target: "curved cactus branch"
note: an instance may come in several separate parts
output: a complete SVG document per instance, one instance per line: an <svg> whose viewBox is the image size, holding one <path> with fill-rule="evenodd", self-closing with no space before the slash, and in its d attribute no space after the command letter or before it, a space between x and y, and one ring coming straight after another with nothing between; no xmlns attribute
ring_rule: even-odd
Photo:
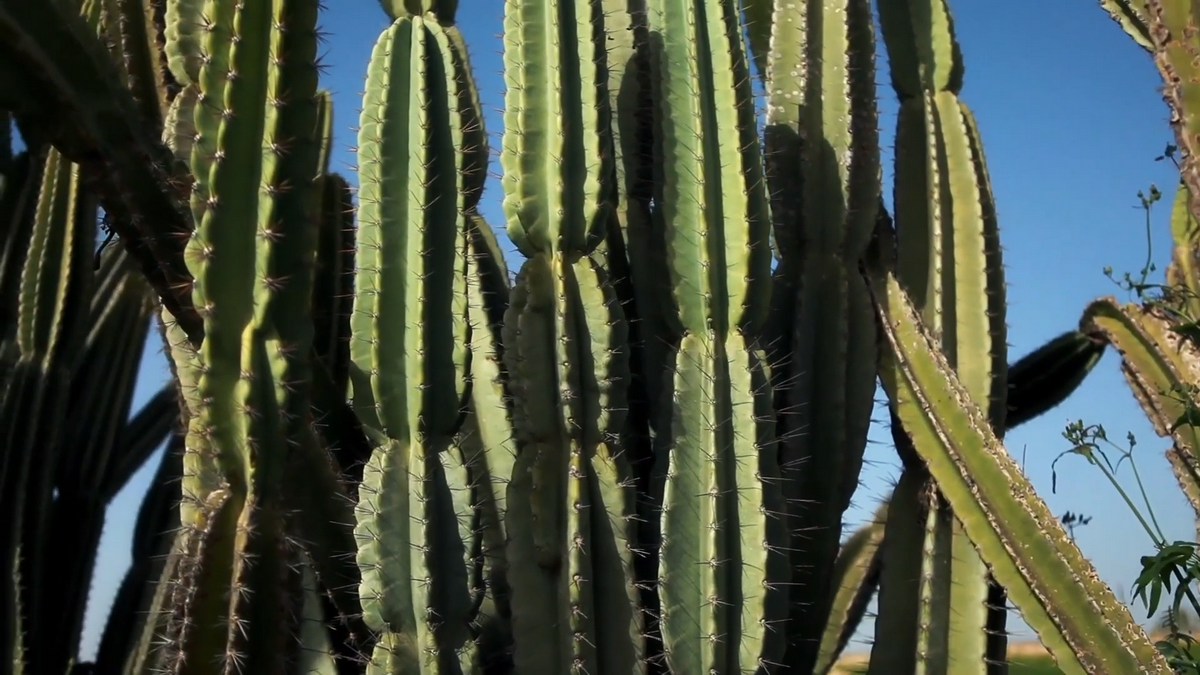
<svg viewBox="0 0 1200 675"><path fill-rule="evenodd" d="M1172 438L1173 444L1166 454L1180 485L1200 520L1200 350L1184 325L1163 306L1118 305L1113 298L1101 298L1090 304L1081 321L1083 328L1101 333L1122 355L1122 371L1131 389L1159 436Z"/></svg>

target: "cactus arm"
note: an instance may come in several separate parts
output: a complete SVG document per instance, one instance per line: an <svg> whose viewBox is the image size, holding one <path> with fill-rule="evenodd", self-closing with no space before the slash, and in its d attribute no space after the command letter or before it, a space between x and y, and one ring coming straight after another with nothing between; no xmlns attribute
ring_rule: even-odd
<svg viewBox="0 0 1200 675"><path fill-rule="evenodd" d="M244 444L247 423L237 410L242 398L237 391L243 367L243 332L252 319L256 269L256 243L257 207L261 179L263 122L260 116L267 89L267 70L260 65L266 61L268 44L267 26L271 7L262 3L245 6L224 0L211 0L206 9L213 26L206 36L205 48L208 59L201 71L200 84L201 103L196 106L195 117L198 139L192 151L192 171L198 177L191 199L198 226L188 245L188 265L195 279L193 299L205 318L205 339L198 353L202 368L197 391L204 404L198 408L197 433L207 440L223 481L232 488L236 502L244 498L250 476ZM247 206L221 209L220 202ZM229 78L229 72L245 73L245 77ZM245 111L222 117L222 111ZM205 495L195 495L203 503Z"/></svg>
<svg viewBox="0 0 1200 675"><path fill-rule="evenodd" d="M232 585L233 578L231 561L237 550L238 517L244 507L244 498L225 488L216 488L195 509L203 516L183 532L177 583L169 603L173 613L168 620L164 643L170 646L163 650L159 662L159 671L175 675L218 675L224 672L228 633L229 599L226 594Z"/></svg>
<svg viewBox="0 0 1200 675"><path fill-rule="evenodd" d="M167 605L179 556L176 546L181 540L178 528L178 480L182 472L183 435L175 434L168 442L153 478L150 489L138 511L131 549L131 565L122 581L105 625L96 659L97 672L116 673L123 675L145 675L156 665L157 638L161 636L169 609Z"/></svg>
<svg viewBox="0 0 1200 675"><path fill-rule="evenodd" d="M1149 29L1150 24L1147 7L1147 0L1100 0L1100 4L1115 22L1140 46L1152 53L1156 50Z"/></svg>
<svg viewBox="0 0 1200 675"><path fill-rule="evenodd" d="M115 446L122 449L119 457L110 459L101 483L100 492L105 502L110 501L126 484L130 478L162 444L179 422L179 412L176 388L168 384L152 397L121 429ZM139 317L139 322L143 324L148 317Z"/></svg>
<svg viewBox="0 0 1200 675"><path fill-rule="evenodd" d="M1105 350L1107 344L1092 334L1069 330L1009 366L1009 411L1005 424L1009 430L1044 413L1066 399L1083 381ZM823 673L832 668L845 645L858 627L867 605L878 587L885 550L881 545L888 519L889 502L881 506L872 520L857 531L843 544L834 566L835 586L837 590L828 619L815 672ZM888 607L893 602L891 589L905 586L905 580L919 576L918 568L909 568L920 557L905 553L905 548L920 537L920 532L915 538L901 530L892 535L901 551L891 556L893 562L887 572L898 580L889 584ZM917 610L910 609L899 611L881 611L876 622L883 634L893 636L902 630L902 623L892 628L891 621L907 621ZM905 503L898 510L915 505L911 487L906 490L897 488L892 499ZM907 648L897 651L906 658L915 650ZM902 480L906 486L913 481L915 473ZM901 510L894 519L901 521L907 516ZM896 657L880 655L883 662Z"/></svg>
<svg viewBox="0 0 1200 675"><path fill-rule="evenodd" d="M946 3L939 0L902 0L898 2L883 2L878 4L879 16L891 70L890 75L893 87L901 99L919 98L922 91L944 91L956 94L962 89L964 68L961 50L953 33L953 21Z"/></svg>
<svg viewBox="0 0 1200 675"><path fill-rule="evenodd" d="M30 175L41 179L27 182L13 215L20 220L7 233L4 281L16 285L5 293L13 311L1 347L6 386L0 408L0 444L7 449L0 463L0 499L8 520L1 543L3 589L0 646L6 662L33 672L43 669L61 672L75 650L60 647L78 634L49 632L60 627L70 630L83 611L84 599L77 596L65 598L71 604L57 607L49 602L90 568L87 560L80 560L64 571L65 584L47 585L47 552L40 542L48 531L64 436L62 423L70 401L70 378L78 353L86 339L93 276L92 247L95 202L84 193L79 169L53 149L30 167ZM84 523L81 541L96 534Z"/></svg>
<svg viewBox="0 0 1200 675"><path fill-rule="evenodd" d="M1150 37L1154 46L1154 60L1164 83L1163 97L1173 112L1171 120L1179 147L1183 149L1181 178L1188 187L1191 214L1200 214L1200 166L1196 158L1200 148L1200 89L1200 62L1194 57L1199 47L1194 27L1199 19L1197 7L1188 2L1164 2L1160 0L1141 0L1145 2Z"/></svg>
<svg viewBox="0 0 1200 675"><path fill-rule="evenodd" d="M1101 581L991 431L987 421L917 318L916 310L894 276L877 272L875 298L888 343L880 373L901 423L969 537L1033 629L1066 673L1103 672L1170 673L1170 667L1134 622L1127 609Z"/></svg>
<svg viewBox="0 0 1200 675"><path fill-rule="evenodd" d="M505 545L506 537L507 485L512 476L517 453L513 434L511 400L503 365L504 352L501 331L509 293L507 271L493 231L479 214L472 214L469 233L470 245L467 255L467 312L470 328L470 363L471 393L470 408L457 444L472 474L481 531L480 572L484 577L480 581L492 608L481 606L481 612L495 611L503 619L511 614L510 590L504 577L507 567ZM483 622L496 619L485 615Z"/></svg>
<svg viewBox="0 0 1200 675"><path fill-rule="evenodd" d="M450 103L456 115L453 143L461 150L458 156L459 203L460 216L474 212L480 200L487 177L487 170L490 153L481 100L470 63L467 45L460 31L452 26L443 26L440 35L442 49L447 56L448 67L446 71L447 85L450 92Z"/></svg>
<svg viewBox="0 0 1200 675"><path fill-rule="evenodd" d="M669 291L667 280L660 272L668 263L650 206L654 191L653 138L654 128L649 86L648 35L641 3L624 0L602 0L607 37L608 87L615 175L613 205L603 257L627 317L630 376L628 387L629 410L623 443L625 458L634 470L638 490L648 495L654 464L653 438L663 423L662 392L669 339L659 305L660 297ZM653 578L656 561L649 554L637 557L637 578ZM657 611L657 596L649 586L643 586L643 608L650 616ZM639 537L644 542L654 536L650 531L655 520L652 516L642 518L643 530ZM644 512L656 509L653 497L641 500L639 506Z"/></svg>
<svg viewBox="0 0 1200 675"><path fill-rule="evenodd" d="M1193 342L1179 331L1163 309L1151 306L1119 306L1111 297L1094 301L1087 309L1081 322L1084 329L1098 330L1122 355L1122 371L1132 391L1159 435L1172 438L1174 442L1166 454L1173 471L1186 497L1200 516L1200 421L1194 384L1200 377L1200 351Z"/></svg>
<svg viewBox="0 0 1200 675"><path fill-rule="evenodd" d="M503 205L509 237L525 257L558 251L591 252L602 239L608 216L605 206L611 178L608 120L600 111L607 110L606 62L603 56L603 21L593 15L593 4L582 0L522 2L505 1L505 112L500 163L503 170ZM559 72L545 64L572 63L570 76Z"/></svg>
<svg viewBox="0 0 1200 675"><path fill-rule="evenodd" d="M891 498L881 549L882 572L879 587L879 612L875 628L875 643L870 654L870 668L885 672L911 672L929 673L948 672L948 597L952 579L949 568L952 528L939 521L951 515L941 507L939 498L925 471L906 469L902 474ZM906 443L906 439L895 431L897 445Z"/></svg>
<svg viewBox="0 0 1200 675"><path fill-rule="evenodd" d="M413 578L413 562L408 543L414 538L409 530L418 520L410 515L414 498L409 497L408 450L395 441L389 441L387 446L374 452L364 472L356 515L355 539L359 542L357 561L362 573L362 581L359 592L363 608L363 620L371 630L384 632L371 657L371 668L378 673L420 673L427 658L426 651L431 645L417 638L419 616L419 600L408 583L390 583L391 579L403 580Z"/></svg>
<svg viewBox="0 0 1200 675"><path fill-rule="evenodd" d="M109 267L132 283L114 301L123 307L107 315L107 321L99 326L104 335L96 340L94 349L84 351L77 357L86 366L75 371L65 409L70 411L71 425L63 425L56 452L52 446L43 446L38 456L52 465L56 498L48 504L42 522L46 532L74 531L72 537L41 537L32 530L25 534L39 545L26 549L38 559L63 561L55 572L59 581L39 587L36 604L56 610L42 613L32 634L39 642L51 635L73 641L82 631L85 606L78 601L86 598L93 579L93 569L104 524L105 508L113 496L106 491L106 483L122 481L112 493L117 492L129 477L112 475L126 462L133 464L129 474L144 464L146 457L161 445L178 410L170 398L146 411L159 419L146 430L153 436L118 445L118 433L127 417L146 336L146 328L151 309L146 300L147 286L126 265ZM49 667L40 654L40 666Z"/></svg>
<svg viewBox="0 0 1200 675"><path fill-rule="evenodd" d="M153 3L146 0L104 0L102 18L102 29L108 32L115 52L113 56L121 67L125 85L133 95L143 123L155 133L161 129L163 116L168 105L167 92L157 39L157 33L153 20Z"/></svg>
<svg viewBox="0 0 1200 675"><path fill-rule="evenodd" d="M884 536L888 507L886 502L875 513L872 519L853 533L841 547L832 569L834 593L813 672L822 675L830 671L851 639L877 589L881 568L881 543Z"/></svg>
<svg viewBox="0 0 1200 675"><path fill-rule="evenodd" d="M1186 183L1180 180L1172 207L1171 218L1171 228L1173 243L1172 261L1167 273L1167 283L1178 288L1180 297L1185 315L1192 320L1200 319L1200 226L1191 211L1190 191Z"/></svg>
<svg viewBox="0 0 1200 675"><path fill-rule="evenodd" d="M1068 331L1058 336L1009 366L1008 377L1007 414L1005 420L1005 430L1010 430L1044 413L1060 404L1077 389L1103 355L1108 342L1093 331Z"/></svg>
<svg viewBox="0 0 1200 675"><path fill-rule="evenodd" d="M41 187L33 212L34 223L20 282L15 340L21 356L17 368L26 367L31 376L25 395L32 399L25 415L7 420L24 431L8 447L13 449L4 481L20 480L18 487L9 482L6 488L19 496L21 506L10 512L20 523L14 530L23 539L20 576L29 591L24 600L28 666L32 672L60 670L71 653L47 648L50 641L77 634L83 608L52 604L65 585L48 584L50 550L37 542L54 523L54 493L65 436L63 423L71 399L70 380L74 362L86 338L94 265L92 259L95 205L83 187L80 168L52 149L43 167ZM99 537L99 524L82 522L80 537L86 553L95 549L86 540ZM89 573L90 564L80 560L81 566L68 578ZM64 598L69 602L84 602L78 595Z"/></svg>
<svg viewBox="0 0 1200 675"><path fill-rule="evenodd" d="M179 83L185 86L199 81L201 66L205 58L205 52L202 22L204 18L205 0L165 0L164 52L170 72Z"/></svg>
<svg viewBox="0 0 1200 675"><path fill-rule="evenodd" d="M416 17L400 20L380 38L373 55L359 137L360 178L357 247L358 272L352 324L351 358L362 372L371 374L371 391L355 391L356 407L364 423L400 440L423 434L446 438L455 433L465 365L456 351L466 327L460 323L465 313L451 308L455 290L465 282L464 235L454 200L439 197L456 190L457 160L449 137L451 122L444 112L449 106L443 78L447 65L435 39L428 36L433 26ZM423 427L416 423L423 406L431 406ZM404 181L408 188L392 188L393 181ZM394 303L382 304L388 296L396 296ZM425 392L413 401L409 392Z"/></svg>

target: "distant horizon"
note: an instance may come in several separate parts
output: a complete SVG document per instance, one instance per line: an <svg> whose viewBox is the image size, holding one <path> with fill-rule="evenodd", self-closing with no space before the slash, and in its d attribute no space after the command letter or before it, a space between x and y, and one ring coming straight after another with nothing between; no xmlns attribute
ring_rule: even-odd
<svg viewBox="0 0 1200 675"><path fill-rule="evenodd" d="M1174 138L1159 91L1162 83L1148 55L1132 42L1094 0L1012 0L1000 11L994 4L949 0L966 67L962 100L976 113L999 215L1007 282L1010 363L1077 324L1088 301L1106 294L1129 300L1102 272L1112 266L1115 276L1142 269L1148 250L1137 193L1155 183L1164 196L1152 213L1152 257L1160 280L1170 255L1169 214L1178 174L1171 165L1154 160ZM1051 490L1050 462L1069 446L1060 433L1069 420L1103 424L1113 439L1132 431L1139 441L1135 456L1168 539L1195 540L1196 520L1162 454L1171 441L1157 437L1121 377L1116 350L1110 349L1078 391L1059 407L1008 434L1006 445L1056 516L1070 510L1095 519L1075 532L1078 545L1143 626L1156 626L1129 593L1140 570L1139 557L1154 553L1149 540L1101 474L1077 456L1060 461L1057 492ZM334 168L356 186L353 151L363 79L375 38L389 23L374 0L354 0L322 12L326 32L324 86L332 91L335 108ZM458 15L483 101L492 152L491 172L479 210L500 236L510 268L522 261L504 235L498 160L504 90L500 59L503 3L492 0L460 0ZM94 653L108 608L128 564L134 517L154 468L154 458L113 502L99 552L81 653L85 658ZM846 532L868 519L899 473L880 388L861 485L846 516ZM876 61L886 202L892 207L892 157L896 106L881 38ZM135 397L135 410L169 379L157 333L151 333ZM846 652L863 650L871 635L869 616ZM1017 620L1011 620L1012 640L1029 639L1033 634Z"/></svg>

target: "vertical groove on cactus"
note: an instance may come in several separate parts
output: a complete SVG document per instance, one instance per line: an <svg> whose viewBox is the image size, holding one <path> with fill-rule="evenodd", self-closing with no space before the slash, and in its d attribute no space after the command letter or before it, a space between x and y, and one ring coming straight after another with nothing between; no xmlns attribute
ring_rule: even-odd
<svg viewBox="0 0 1200 675"><path fill-rule="evenodd" d="M659 622L667 666L676 672L737 672L782 661L786 635L774 628L786 621L787 537L774 446L774 418L764 358L754 341L770 302L769 223L740 16L735 2L704 3L684 0L657 0L646 3L655 127L656 202L666 249L670 282L662 309L672 353L667 356L670 379L660 401L671 425L658 431L654 496L659 502Z"/></svg>

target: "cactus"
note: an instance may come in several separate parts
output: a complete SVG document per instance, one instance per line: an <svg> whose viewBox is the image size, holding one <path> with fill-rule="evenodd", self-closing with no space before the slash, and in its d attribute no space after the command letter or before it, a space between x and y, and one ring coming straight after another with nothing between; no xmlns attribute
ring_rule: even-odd
<svg viewBox="0 0 1200 675"><path fill-rule="evenodd" d="M897 130L895 205L897 274L929 330L941 337L941 348L974 401L980 402L997 434L1003 433L1006 389L1004 286L996 219L979 134L969 109L958 98L964 68L945 0L911 0L880 4L880 19L891 65L891 80L900 102ZM929 485L902 492L913 503L894 506L888 526L905 527L900 518L926 519L916 541L902 547L885 545L885 572L881 584L881 603L887 603L894 623L878 622L871 668L906 671L918 666L939 672L954 664L955 672L992 672L1003 659L1005 611L1002 590L988 581L988 570L955 516ZM921 582L913 584L890 572L919 564ZM925 474L926 466L906 459L905 473L916 474L901 486ZM909 439L901 437L896 441L904 459ZM900 617L908 612L908 630Z"/></svg>
<svg viewBox="0 0 1200 675"><path fill-rule="evenodd" d="M877 43L869 1L665 0L507 0L504 11L506 106L500 156L504 228L523 259L512 282L494 230L479 214L488 150L478 92L453 1L384 0L389 18L369 61L358 137L359 191L330 169L332 105L317 76L317 0L94 0L35 4L0 0L0 123L15 118L28 152L0 145L0 361L3 501L15 527L5 529L0 642L12 672L224 674L827 673L855 630L877 585L881 595L872 668L880 672L995 672L1003 669L1002 600L1006 591L1067 672L1167 672L1165 663L1066 536L999 444L1004 431L1049 410L1077 388L1111 341L1135 364L1126 369L1184 452L1183 430L1153 386L1191 374L1141 335L1158 324L1101 302L1072 330L1008 367L997 228L978 131L958 96L963 70L943 0L882 0L878 8L900 106L895 205L883 207L873 66ZM76 639L103 506L173 426L176 430L139 517L133 560L93 665L54 644ZM905 473L874 521L840 543L842 520L859 479L877 374L883 378ZM128 398L149 318L156 315L174 382L128 422ZM1168 66L1179 59L1164 31L1182 19L1173 3L1105 3ZM123 246L91 264L100 206ZM1192 283L1191 226L1181 220L1175 276ZM47 535L83 513L87 535L74 541ZM50 562L77 559L68 583L48 584ZM766 86L767 113L756 115L752 73Z"/></svg>
<svg viewBox="0 0 1200 675"><path fill-rule="evenodd" d="M868 245L880 207L880 165L874 78L874 34L869 1L849 0L814 8L815 3L775 3L766 78L768 112L764 138L773 208L775 243L781 260L774 277L771 345L776 354L773 364L783 489L788 505L791 540L790 620L808 640L792 642L785 660L790 669L813 670L821 643L816 641L836 590L825 571L835 562L843 515L856 488L863 459L875 389L876 327L866 283L857 266Z"/></svg>
<svg viewBox="0 0 1200 675"><path fill-rule="evenodd" d="M51 149L19 155L6 174L14 199L5 199L0 287L4 317L0 326L0 368L7 374L0 414L4 453L2 499L10 521L5 528L3 562L5 581L0 638L6 663L23 664L23 672L64 672L83 628L83 618L106 507L171 431L176 413L173 388L164 389L130 419L132 398L153 309L148 286L123 250L102 255L98 271L92 272L97 202L82 183L79 168ZM134 549L135 568L126 577L130 590L117 599L112 612L117 621L132 622L141 603L140 593L151 580L155 547L147 542ZM168 498L145 503L143 517L162 524L179 498L170 498L170 474L161 476ZM158 533L145 532L143 542Z"/></svg>

